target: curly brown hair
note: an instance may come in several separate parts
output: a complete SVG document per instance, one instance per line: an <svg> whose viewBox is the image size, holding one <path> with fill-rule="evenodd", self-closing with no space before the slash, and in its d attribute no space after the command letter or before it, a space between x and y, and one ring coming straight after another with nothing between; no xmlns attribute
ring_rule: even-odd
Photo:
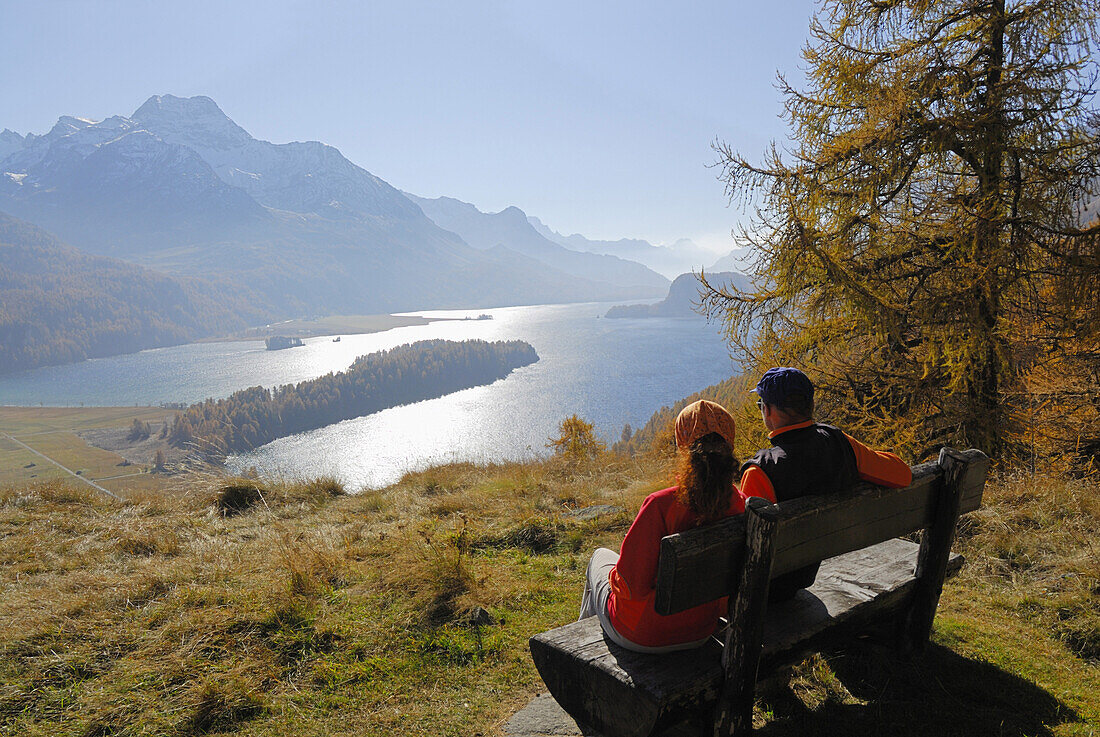
<svg viewBox="0 0 1100 737"><path fill-rule="evenodd" d="M709 433L694 441L688 448L679 450L677 472L679 483L677 499L699 517L702 524L722 518L729 507L731 496L734 492L734 481L740 465L729 444L717 433Z"/></svg>

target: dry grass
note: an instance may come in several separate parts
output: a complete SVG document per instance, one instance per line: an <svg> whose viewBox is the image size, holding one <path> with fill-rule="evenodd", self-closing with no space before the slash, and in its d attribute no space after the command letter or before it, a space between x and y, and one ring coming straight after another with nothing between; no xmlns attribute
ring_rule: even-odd
<svg viewBox="0 0 1100 737"><path fill-rule="evenodd" d="M597 543L616 544L608 525L564 522L561 513L580 504L605 503L635 507L654 485L635 483L636 460L627 464L568 468L554 464L458 465L409 476L386 490L349 496L333 478L295 484L204 476L165 480L162 492L135 494L120 503L85 487L56 482L0 489L0 734L103 735L234 733L251 734L470 734L499 723L538 687L525 648L530 633L571 617L579 591L583 551ZM578 542L547 548L508 531L552 529L556 540ZM475 549L474 541L488 539L494 545Z"/></svg>
<svg viewBox="0 0 1100 737"><path fill-rule="evenodd" d="M217 490L214 501L214 505L218 512L225 516L231 516L247 512L254 506L262 503L266 505L266 497L270 492L262 488L257 482L243 479L236 479L224 484Z"/></svg>
<svg viewBox="0 0 1100 737"><path fill-rule="evenodd" d="M0 735L276 734L453 735L491 734L541 686L525 648L529 635L574 618L588 552L597 545L616 546L644 496L667 483L665 459L612 457L571 465L558 460L490 466L459 464L417 473L382 491L347 496L333 479L294 483L201 476L163 481L164 489L115 501L86 488L54 483L0 489ZM970 563L945 592L932 653L910 664L873 648L817 656L798 668L789 688L763 699L757 717L764 734L931 733L1088 735L1100 720L1100 677L1096 658L1098 501L1096 485L1006 477L991 485L986 507L967 522L959 545ZM626 515L578 523L567 513L597 503L629 509ZM226 488L248 488L249 503L226 506Z"/></svg>
<svg viewBox="0 0 1100 737"><path fill-rule="evenodd" d="M1070 480L1016 475L1000 479L993 486L988 505L974 514L962 531L959 547L971 560L964 580L989 598L990 603L1007 616L1045 631L1075 656L1100 668L1100 480Z"/></svg>
<svg viewBox="0 0 1100 737"><path fill-rule="evenodd" d="M127 427L136 419L149 422L159 422L172 411L157 407L35 407L0 406L0 431L17 436L25 436L37 433L62 430L73 431L109 427Z"/></svg>

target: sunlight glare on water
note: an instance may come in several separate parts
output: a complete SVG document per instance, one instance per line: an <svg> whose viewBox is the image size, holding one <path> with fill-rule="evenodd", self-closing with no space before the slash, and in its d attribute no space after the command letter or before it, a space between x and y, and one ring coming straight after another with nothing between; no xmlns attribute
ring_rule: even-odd
<svg viewBox="0 0 1100 737"><path fill-rule="evenodd" d="M383 485L397 480L404 472L443 462L518 459L546 453L545 445L563 418L575 413L594 424L603 440L616 441L625 423L640 427L657 409L730 376L734 369L718 326L699 318L605 319L608 303L588 303L410 313L434 318L457 318L369 334L311 338L300 348L267 352L260 341L191 344L31 371L0 378L0 404L73 406L78 404L114 406L191 403L253 386L275 387L346 369L358 356L429 338L528 341L541 359L492 384L358 418L276 441L228 462L232 471L256 466L261 471L300 479L330 473L354 488ZM483 313L493 315L491 320L461 319Z"/></svg>
<svg viewBox="0 0 1100 737"><path fill-rule="evenodd" d="M594 423L600 435L610 443L618 438L624 423L639 427L657 409L731 375L732 364L717 327L699 319L664 319L610 320L597 317L607 310L605 305L562 305L491 310L494 320L449 323L447 338L525 339L535 347L541 359L490 385L468 389L448 396L404 406L276 441L230 462L236 471L256 466L260 471L294 477L332 474L352 486L379 486L396 481L405 472L451 461L486 461L527 458L548 452L545 446L563 418L575 413ZM453 316L455 312L434 312L425 316Z"/></svg>

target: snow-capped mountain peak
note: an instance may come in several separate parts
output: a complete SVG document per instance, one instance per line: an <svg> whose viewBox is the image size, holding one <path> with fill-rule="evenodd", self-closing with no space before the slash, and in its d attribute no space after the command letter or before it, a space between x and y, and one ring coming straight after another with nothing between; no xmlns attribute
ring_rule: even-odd
<svg viewBox="0 0 1100 737"><path fill-rule="evenodd" d="M63 115L58 120L50 131L46 134L46 138L56 139L66 136L90 126L95 125L95 121L90 120L73 116Z"/></svg>
<svg viewBox="0 0 1100 737"><path fill-rule="evenodd" d="M103 145L118 139L136 128L134 123L125 117L115 116L100 122L69 116L61 116L48 133L41 136L27 135L21 145L1 156L6 172L25 173L48 159L72 161L87 157Z"/></svg>
<svg viewBox="0 0 1100 737"><path fill-rule="evenodd" d="M151 97L133 113L130 119L142 127L164 139L200 150L224 151L244 146L255 139L229 118L211 98L203 96L184 98L168 95L156 95Z"/></svg>
<svg viewBox="0 0 1100 737"><path fill-rule="evenodd" d="M418 209L389 185L346 159L336 148L316 141L275 144L254 138L224 114L213 100L202 96L182 98L166 94L150 97L131 117L134 122L166 142L185 146L197 152L225 182L242 189L263 205L276 209L304 213L313 212L341 218L355 213L410 218L420 217Z"/></svg>

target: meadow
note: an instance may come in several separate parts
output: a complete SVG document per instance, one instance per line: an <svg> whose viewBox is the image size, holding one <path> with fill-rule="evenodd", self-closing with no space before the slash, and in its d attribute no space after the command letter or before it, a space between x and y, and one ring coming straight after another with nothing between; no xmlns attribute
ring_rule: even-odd
<svg viewBox="0 0 1100 737"><path fill-rule="evenodd" d="M158 489L163 485L161 481L149 475L150 465L131 463L117 453L90 445L78 433L96 430L128 428L135 420L159 424L174 415L174 411L156 407L26 407L4 406L0 408L0 485L49 482L67 479L80 484L65 468L116 493Z"/></svg>
<svg viewBox="0 0 1100 737"><path fill-rule="evenodd" d="M575 618L587 556L595 545L616 547L645 495L668 484L671 458L656 452L482 466L455 464L412 474L381 490L349 494L333 479L293 482L197 475L156 478L161 487L117 500L62 480L13 484L0 491L0 735L51 735L490 735L542 688L527 651L528 636ZM988 484L984 508L964 519L956 546L969 562L945 590L929 650L903 661L875 638L810 658L795 669L788 684L760 694L755 716L764 735L847 734L1094 735L1100 725L1100 501L1096 482L1001 473Z"/></svg>

